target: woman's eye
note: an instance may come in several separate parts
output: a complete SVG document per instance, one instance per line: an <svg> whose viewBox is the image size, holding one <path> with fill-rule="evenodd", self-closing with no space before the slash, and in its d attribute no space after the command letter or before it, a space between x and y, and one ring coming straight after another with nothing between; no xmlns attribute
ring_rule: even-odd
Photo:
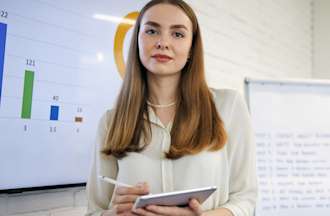
<svg viewBox="0 0 330 216"><path fill-rule="evenodd" d="M185 35L179 32L174 32L174 36L177 38L183 38L184 36Z"/></svg>
<svg viewBox="0 0 330 216"><path fill-rule="evenodd" d="M152 29L149 29L145 31L147 34L152 35L157 33L156 30Z"/></svg>

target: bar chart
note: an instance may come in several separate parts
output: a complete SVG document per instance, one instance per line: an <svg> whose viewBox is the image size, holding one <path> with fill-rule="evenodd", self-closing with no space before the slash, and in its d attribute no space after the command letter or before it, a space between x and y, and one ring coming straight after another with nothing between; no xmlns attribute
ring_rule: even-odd
<svg viewBox="0 0 330 216"><path fill-rule="evenodd" d="M28 2L15 0L2 0L0 9L5 16L0 17L0 152L0 190L8 189L79 183L85 182L88 173L91 154L97 130L98 121L106 110L111 108L114 102L122 81L114 63L112 49L117 23L95 19L95 13L102 14L106 11L113 11L113 2L96 2L88 0L80 4L73 2L62 1L55 3L49 0L33 0ZM123 15L127 14L127 8L117 9ZM53 170L45 176L41 170ZM136 5L133 6L130 11L136 10Z"/></svg>
<svg viewBox="0 0 330 216"><path fill-rule="evenodd" d="M3 78L4 66L5 50L6 38L7 25L5 23L1 23L0 21L0 107L1 105L2 87Z"/></svg>
<svg viewBox="0 0 330 216"><path fill-rule="evenodd" d="M59 106L53 106L52 104L50 111L50 120L56 121L57 119L58 121L59 111Z"/></svg>
<svg viewBox="0 0 330 216"><path fill-rule="evenodd" d="M25 119L29 119L31 118L32 100L33 90L34 72L32 71L25 71L24 86L23 99L22 108L21 117Z"/></svg>

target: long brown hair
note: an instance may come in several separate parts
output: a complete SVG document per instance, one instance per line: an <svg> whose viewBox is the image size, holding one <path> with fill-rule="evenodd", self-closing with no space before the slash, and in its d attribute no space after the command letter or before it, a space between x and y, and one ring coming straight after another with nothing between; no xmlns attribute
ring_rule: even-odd
<svg viewBox="0 0 330 216"><path fill-rule="evenodd" d="M108 155L111 154L118 158L126 157L127 152L138 152L143 150L148 144L152 135L150 122L148 118L148 107L146 101L148 97L147 73L139 58L138 41L138 36L142 17L147 10L153 6L159 4L169 4L174 5L183 10L190 19L193 25L193 37L190 57L181 72L181 76L179 86L179 91L176 113L171 131L171 144L169 152L166 153L166 157L170 159L176 159L186 155L196 154L206 149L212 151L220 150L225 144L227 137L223 123L218 113L211 93L205 81L203 53L203 49L200 30L197 18L191 7L182 0L152 0L143 7L135 24L131 41L124 80L114 109L112 115L110 126L104 147L102 152Z"/></svg>

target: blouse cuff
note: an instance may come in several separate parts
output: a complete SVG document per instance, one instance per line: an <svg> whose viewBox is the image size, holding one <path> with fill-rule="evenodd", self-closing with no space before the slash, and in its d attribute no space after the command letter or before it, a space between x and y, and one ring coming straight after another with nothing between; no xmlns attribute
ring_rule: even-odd
<svg viewBox="0 0 330 216"><path fill-rule="evenodd" d="M92 212L94 213L88 213L84 215L86 216L102 216L102 213L105 211L99 210L101 211Z"/></svg>
<svg viewBox="0 0 330 216"><path fill-rule="evenodd" d="M246 202L246 204L239 202L241 203L237 203L235 202L231 201L221 206L221 208L225 208L231 211L234 216L253 216L254 210L252 209L250 209L250 207Z"/></svg>

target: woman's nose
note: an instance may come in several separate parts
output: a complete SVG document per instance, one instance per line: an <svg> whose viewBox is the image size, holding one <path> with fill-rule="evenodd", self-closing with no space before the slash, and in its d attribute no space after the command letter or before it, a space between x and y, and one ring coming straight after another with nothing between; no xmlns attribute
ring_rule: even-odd
<svg viewBox="0 0 330 216"><path fill-rule="evenodd" d="M169 47L169 45L166 39L162 38L160 38L156 43L156 48L159 49L168 49Z"/></svg>

